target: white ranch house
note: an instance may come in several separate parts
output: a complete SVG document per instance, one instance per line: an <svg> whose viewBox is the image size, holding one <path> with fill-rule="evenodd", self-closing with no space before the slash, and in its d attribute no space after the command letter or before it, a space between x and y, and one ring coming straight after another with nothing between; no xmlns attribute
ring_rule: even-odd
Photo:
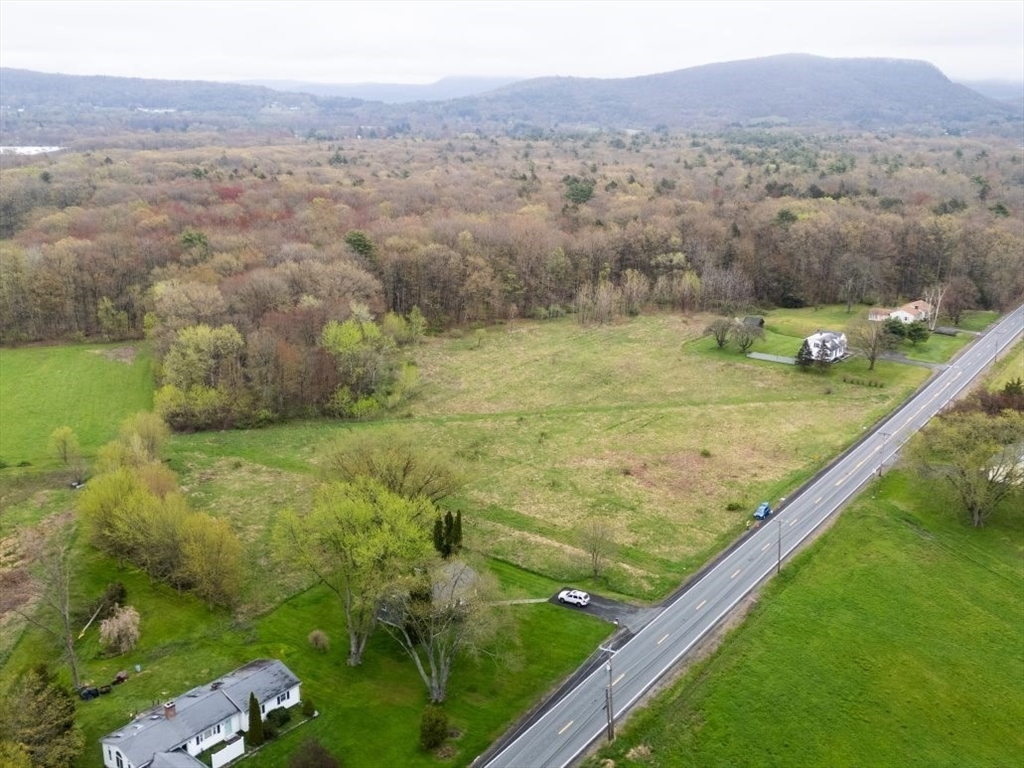
<svg viewBox="0 0 1024 768"><path fill-rule="evenodd" d="M819 331L806 338L806 342L814 359L834 362L844 359L848 353L846 335L841 332Z"/></svg>
<svg viewBox="0 0 1024 768"><path fill-rule="evenodd" d="M300 704L300 680L278 660L260 659L251 662L210 683L193 689L165 703L140 714L132 722L102 738L103 764L108 768L209 768L196 757L220 743L226 743L223 748L210 756L213 768L218 768L244 753L244 732L248 730L248 712L250 693L256 696L263 720L274 709Z"/></svg>
<svg viewBox="0 0 1024 768"><path fill-rule="evenodd" d="M873 308L869 310L868 319L875 322L883 322L889 319L897 319L906 324L921 321L927 322L932 318L933 308L929 303L922 300L918 300L894 309L882 308Z"/></svg>

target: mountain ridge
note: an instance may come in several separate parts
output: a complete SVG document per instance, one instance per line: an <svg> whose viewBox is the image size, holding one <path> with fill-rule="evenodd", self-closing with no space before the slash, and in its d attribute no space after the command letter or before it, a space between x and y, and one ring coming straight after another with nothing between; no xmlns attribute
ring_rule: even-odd
<svg viewBox="0 0 1024 768"><path fill-rule="evenodd" d="M3 143L13 143L30 128L37 144L45 137L59 141L76 126L88 132L89 126L121 124L129 130L196 130L199 125L209 130L284 130L319 135L390 135L413 132L437 134L481 130L528 134L547 131L652 129L717 130L728 127L777 126L812 129L901 130L938 133L986 130L1019 133L1024 104L994 99L948 79L935 65L919 60L871 58L843 59L799 53L708 64L656 74L612 79L551 76L511 82L489 90L451 98L398 103L277 90L264 85L199 81L65 75L1 68ZM464 79L428 85L460 88L487 87L485 80Z"/></svg>

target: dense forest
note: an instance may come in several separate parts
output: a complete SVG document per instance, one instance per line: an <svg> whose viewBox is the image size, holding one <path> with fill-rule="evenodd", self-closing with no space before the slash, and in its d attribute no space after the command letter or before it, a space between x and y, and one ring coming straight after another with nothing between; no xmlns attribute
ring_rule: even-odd
<svg viewBox="0 0 1024 768"><path fill-rule="evenodd" d="M760 307L900 302L942 285L947 306L1004 309L1024 297L1024 163L1019 142L993 137L910 137L887 133L816 136L784 130L737 129L719 133L593 132L525 138L473 133L442 141L403 136L337 140L253 137L228 149L217 135L193 134L194 149L143 149L155 134L112 136L105 151L67 151L32 157L3 155L0 199L0 342L9 344L76 339L151 338L162 364L158 409L177 428L221 426L313 414L366 415L399 399L414 373L401 351L422 332L575 313L582 322L604 322L621 313L706 310L735 313Z"/></svg>

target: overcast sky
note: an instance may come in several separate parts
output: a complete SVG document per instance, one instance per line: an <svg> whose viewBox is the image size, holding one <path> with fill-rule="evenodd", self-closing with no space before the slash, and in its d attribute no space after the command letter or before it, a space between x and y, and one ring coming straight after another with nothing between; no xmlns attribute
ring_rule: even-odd
<svg viewBox="0 0 1024 768"><path fill-rule="evenodd" d="M383 82L428 83L449 75L626 77L670 71L708 63L796 52L835 57L882 57L926 60L953 80L1024 80L1024 0L981 1L847 2L825 0L793 2L721 0L713 2L579 0L574 2L516 0L512 2L403 2L383 0L372 2L243 2L126 0L121 2L0 0L0 65L49 72L211 80L287 79L339 83Z"/></svg>

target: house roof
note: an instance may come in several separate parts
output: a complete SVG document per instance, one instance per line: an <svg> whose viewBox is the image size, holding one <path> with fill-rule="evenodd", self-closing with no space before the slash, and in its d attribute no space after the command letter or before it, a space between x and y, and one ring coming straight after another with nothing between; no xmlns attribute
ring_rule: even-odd
<svg viewBox="0 0 1024 768"><path fill-rule="evenodd" d="M926 314L930 314L932 310L932 306L929 303L922 300L919 300L902 305L899 309L913 315L922 313Z"/></svg>
<svg viewBox="0 0 1024 768"><path fill-rule="evenodd" d="M206 765L186 752L178 751L173 752L162 752L155 754L149 768L207 768Z"/></svg>
<svg viewBox="0 0 1024 768"><path fill-rule="evenodd" d="M807 340L809 344L822 343L830 346L832 345L845 343L846 339L845 334L841 332L823 331L819 331L807 337Z"/></svg>
<svg viewBox="0 0 1024 768"><path fill-rule="evenodd" d="M134 721L101 739L101 743L117 747L134 766L145 766L157 753L173 751L195 736L223 721L233 714L247 712L250 692L262 703L300 683L299 679L280 661L260 658L245 665L208 684L194 688L167 703L174 705L174 715L168 718L166 705L162 704L140 714ZM168 764L167 768L179 768Z"/></svg>

